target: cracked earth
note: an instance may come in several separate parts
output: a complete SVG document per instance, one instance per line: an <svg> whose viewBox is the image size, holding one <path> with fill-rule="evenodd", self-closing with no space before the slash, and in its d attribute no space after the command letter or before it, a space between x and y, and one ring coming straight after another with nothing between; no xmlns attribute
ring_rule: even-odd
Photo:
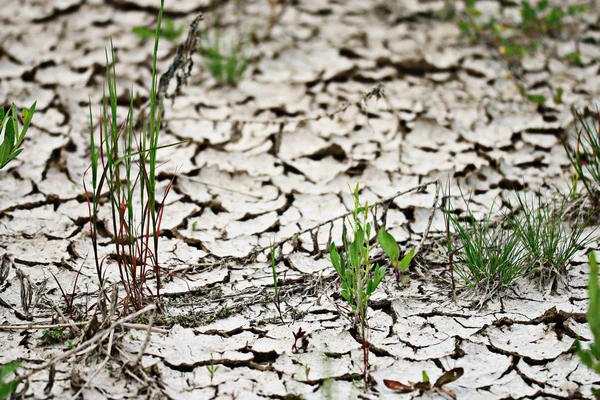
<svg viewBox="0 0 600 400"><path fill-rule="evenodd" d="M78 363L59 361L48 390L49 370L33 374L25 395L31 398L69 398L83 385L82 398L286 399L414 398L419 393L397 394L386 388L382 380L419 381L423 369L434 379L449 369L462 366L465 375L447 386L461 399L588 398L600 378L581 364L571 350L574 340L592 338L586 322L588 264L580 251L564 285L551 292L529 280L478 307L480 299L467 293L454 302L440 243L444 228L442 214L436 213L423 250L411 267L410 280L398 285L390 273L372 298L368 314L372 389L366 394L361 390L362 348L343 309L335 272L327 259L328 242L341 236L340 220L315 231L310 228L350 211L353 205L348 185L361 184L361 198L373 203L431 181L451 178L451 191L474 190L472 210L481 217L495 199L514 200L512 189L566 190L569 179L569 162L561 142L573 128L572 106L593 108L600 91L599 12L593 8L581 17L579 38L547 38L539 51L525 59L516 74L492 47L469 43L460 33L456 21L442 21L436 12L444 7L444 1L338 1L301 0L287 7L268 37L249 47L252 63L238 87L219 86L207 72L197 54L189 83L173 102L166 100L162 144L188 139L187 144L159 150L159 192L176 176L166 207L160 242L165 310L154 323L169 333L153 332L147 347L145 331L133 330L122 336L114 356L134 359L140 349L145 349L140 361L153 385L116 372L119 365L114 359L98 370L102 357L89 357ZM0 18L0 105L15 102L20 109L37 101L37 109L21 155L0 174L0 251L12 254L16 262L0 292L2 325L54 324L52 304L63 300L51 273L67 288L72 286L81 264L76 303L85 310L99 293L88 228L88 210L82 184L89 163L88 100L97 112L105 79L105 49L113 37L120 104L126 113L131 88L145 101L149 92L153 41L143 41L130 32L134 26L155 24L159 1L115 0L7 1ZM436 188L431 186L392 199L386 225L404 250L418 244L427 230ZM48 344L41 330L1 330L0 363L21 359L26 369L67 351L68 343ZM230 1L218 6L227 33L236 28L264 32L269 2L256 0L245 3L243 19ZM166 1L165 15L187 26L200 11L210 18L209 0ZM271 241L281 241L285 241L277 267L285 324L265 293L274 289L267 249ZM17 270L27 275L42 297L29 322L23 320ZM158 51L158 70L162 75L173 61L176 45L162 40ZM561 102L538 105L523 98L518 86L551 99L559 86L564 90ZM500 3L484 1L477 4L486 16L498 15ZM578 45L583 65L574 67L563 60ZM380 82L387 99L361 99ZM100 239L100 258L113 252L108 235ZM108 280L119 282L117 266L107 258ZM301 329L308 333L293 352L294 333ZM427 392L425 398L443 398L439 392Z"/></svg>

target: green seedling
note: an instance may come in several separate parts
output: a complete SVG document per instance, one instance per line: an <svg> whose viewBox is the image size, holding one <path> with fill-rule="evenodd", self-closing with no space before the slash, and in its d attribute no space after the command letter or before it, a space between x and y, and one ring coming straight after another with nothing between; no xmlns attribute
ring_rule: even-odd
<svg viewBox="0 0 600 400"><path fill-rule="evenodd" d="M271 242L270 251L270 259L272 272L273 282L274 291L272 295L266 291L265 292L266 294L277 309L281 322L284 323L283 316L281 310L281 304L280 291L279 291L277 275L276 267L275 246Z"/></svg>
<svg viewBox="0 0 600 400"><path fill-rule="evenodd" d="M229 317L231 315L231 311L229 307L228 306L224 306L217 311L216 316L217 318L222 319Z"/></svg>
<svg viewBox="0 0 600 400"><path fill-rule="evenodd" d="M518 236L505 228L507 221L506 216L497 223L492 223L493 203L483 221L477 221L470 208L470 199L466 199L461 189L461 198L466 210L465 216L461 217L455 214L450 201L450 193L445 193L446 203L442 207L446 224L446 247L454 293L455 289L454 272L459 278L459 285L472 290L482 295L481 304L498 292L512 285L520 279L532 273L531 266L526 249L522 245Z"/></svg>
<svg viewBox="0 0 600 400"><path fill-rule="evenodd" d="M66 338L64 332L66 328L58 327L47 329L42 331L42 342L50 345L64 342Z"/></svg>
<svg viewBox="0 0 600 400"><path fill-rule="evenodd" d="M566 199L549 201L549 203L544 203L541 198L528 200L526 196L517 193L516 197L520 211L519 215L509 220L509 225L514 234L518 238L528 254L527 264L531 265L532 272L540 278L542 285L555 286L557 280L562 278L568 273L568 267L576 252L593 242L592 232L584 233L589 224L591 213L584 215L580 210L575 217L575 221L570 228L566 227L563 219L569 205Z"/></svg>
<svg viewBox="0 0 600 400"><path fill-rule="evenodd" d="M206 368L210 376L211 382L212 383L214 376L214 375L219 368L219 366L214 364L214 360L211 360L211 364L208 365L207 363Z"/></svg>
<svg viewBox="0 0 600 400"><path fill-rule="evenodd" d="M223 43L221 36L219 27L215 25L213 31L209 33L208 31L203 34L199 52L209 73L219 82L231 85L235 85L242 80L249 63L249 59L245 52L249 41L240 39L236 41L230 42L227 48Z"/></svg>
<svg viewBox="0 0 600 400"><path fill-rule="evenodd" d="M20 365L20 361L14 361L0 366L0 400L5 399L9 399L15 392L20 382L20 380L16 377L14 375Z"/></svg>
<svg viewBox="0 0 600 400"><path fill-rule="evenodd" d="M165 17L164 22L164 26L160 32L160 37L165 39L174 44L185 30L185 25L181 25L176 27L173 20ZM156 33L155 29L149 27L143 26L137 26L132 29L132 33L144 40L154 38Z"/></svg>
<svg viewBox="0 0 600 400"><path fill-rule="evenodd" d="M564 89L561 87L557 87L559 88L556 88L554 97L553 98L553 102L556 104L561 104L562 102L562 97L564 93Z"/></svg>
<svg viewBox="0 0 600 400"><path fill-rule="evenodd" d="M464 373L464 369L460 367L449 370L442 374L433 385L431 383L426 371L422 371L422 380L419 382L408 382L408 384L404 384L397 381L384 379L385 386L394 391L401 393L410 393L416 391L422 392L435 391L443 392L451 398L456 399L455 393L444 387L446 385L459 379Z"/></svg>
<svg viewBox="0 0 600 400"><path fill-rule="evenodd" d="M598 281L598 266L594 252L590 252L589 256L590 272L588 288L589 300L589 305L587 315L587 320L593 336L593 341L590 345L589 349L583 349L579 340L575 341L574 346L576 353L579 357L582 363L589 368L593 369L598 374L600 374L600 289ZM593 393L596 398L600 398L600 390L596 389L592 389Z"/></svg>
<svg viewBox="0 0 600 400"><path fill-rule="evenodd" d="M8 163L14 159L21 153L23 149L19 147L24 139L29 127L36 108L36 102L34 102L30 108L23 108L21 114L21 119L23 123L23 127L19 133L18 112L14 103L5 111L3 107L0 107L0 135L3 133L2 143L0 145L0 169L4 168Z"/></svg>
<svg viewBox="0 0 600 400"><path fill-rule="evenodd" d="M360 333L363 341L364 371L363 377L365 386L367 389L368 365L368 351L366 317L368 303L371 296L382 281L386 273L386 267L371 262L371 253L378 245L387 254L395 268L406 270L414 253L410 252L398 263L399 250L396 240L382 227L378 233L376 242L371 246L371 224L368 220L370 209L368 203L361 205L359 195L359 184L353 190L354 208L352 218L347 220L353 231L353 238L350 243L345 220L343 224L342 239L343 244L342 251L338 252L337 246L333 242L330 247L330 259L334 268L342 281L341 295L350 306L353 314L355 327L360 327Z"/></svg>
<svg viewBox="0 0 600 400"><path fill-rule="evenodd" d="M157 192L158 149L176 145L183 142L160 146L159 142L161 127L162 99L157 90L157 55L160 36L164 0L161 0L156 29L151 74L149 109L143 110L141 118L134 118L134 103L135 95L131 93L128 113L124 116L119 112L114 49L111 41L110 53L106 51L106 69L108 96L104 90L102 100L99 144L97 148L91 103L89 107L90 119L90 142L92 191L88 192L84 178L84 184L90 220L90 233L95 259L97 277L102 288L105 282L104 259L99 258L98 239L100 205L107 203L100 198L107 195L112 217L107 225L114 247L114 257L126 295L122 302L125 310L132 308L137 311L143 308L149 297L160 303L161 297L161 267L159 261L159 235L164 212L165 200L173 184L173 179L168 184L161 199ZM147 282L152 278L156 281L154 289ZM124 121L120 127L117 121Z"/></svg>
<svg viewBox="0 0 600 400"><path fill-rule="evenodd" d="M570 150L565 142L564 146L568 157L576 177L576 182L582 182L596 208L600 208L600 115L595 120L591 120L582 112L574 110L575 118L576 144L575 150Z"/></svg>
<svg viewBox="0 0 600 400"><path fill-rule="evenodd" d="M521 85L518 86L520 92L523 97L532 102L537 104L542 105L547 101L546 97L542 95L532 94L527 92L525 88Z"/></svg>

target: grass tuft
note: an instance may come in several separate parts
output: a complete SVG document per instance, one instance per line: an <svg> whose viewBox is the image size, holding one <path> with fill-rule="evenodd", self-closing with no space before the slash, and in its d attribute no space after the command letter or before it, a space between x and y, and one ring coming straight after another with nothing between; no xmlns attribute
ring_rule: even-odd
<svg viewBox="0 0 600 400"><path fill-rule="evenodd" d="M516 197L520 212L516 217L510 219L510 227L527 251L532 271L540 280L542 285L555 288L557 280L563 278L567 273L569 264L578 250L590 244L593 240L592 236L593 230L585 235L585 231L589 224L591 213L586 215L580 210L576 212L575 221L568 228L564 220L569 206L566 198L557 199L544 203L541 197L528 199L526 195L516 193Z"/></svg>
<svg viewBox="0 0 600 400"><path fill-rule="evenodd" d="M159 149L179 144L159 146L162 109L162 98L157 93L157 79L156 64L164 1L162 0L155 33L149 110L144 110L143 115L149 115L148 119L134 119L133 96L131 92L128 112L125 116L118 114L114 48L111 41L110 56L106 51L106 67L108 98L104 90L101 109L100 140L96 148L92 111L90 103L90 143L92 182L92 194L88 193L84 183L88 204L90 223L90 232L95 258L96 270L100 285L104 287L105 280L104 259L100 260L98 254L98 229L101 198L107 195L111 211L111 219L108 225L114 246L114 256L126 294L123 300L124 312L130 307L139 312L150 296L160 303L161 271L158 254L160 227L163 216L165 200L172 186L173 179L167 186L161 198L157 198L157 153ZM154 290L148 283L152 278L155 282ZM141 132L136 128L141 124ZM119 127L118 121L123 121Z"/></svg>
<svg viewBox="0 0 600 400"><path fill-rule="evenodd" d="M576 145L574 150L569 149L566 143L564 147L574 172L573 186L575 191L577 190L577 183L581 182L584 186L596 208L600 208L600 115L591 120L585 113L575 110Z"/></svg>
<svg viewBox="0 0 600 400"><path fill-rule="evenodd" d="M219 26L215 25L212 32L207 31L203 33L201 43L199 49L199 53L202 57L205 65L210 74L219 82L231 85L237 85L243 78L249 63L249 59L246 52L249 39L243 40L240 35L237 40L230 42L228 46L224 45Z"/></svg>
<svg viewBox="0 0 600 400"><path fill-rule="evenodd" d="M467 288L482 296L481 304L497 293L512 285L518 280L531 274L530 263L526 249L521 245L519 237L506 229L505 218L497 223L492 222L495 201L483 221L477 221L470 207L470 201L461 190L461 197L467 214L462 217L458 217L450 202L450 194L449 190L444 194L446 201L442 208L446 225L446 250L452 275L456 273L459 278L458 289Z"/></svg>

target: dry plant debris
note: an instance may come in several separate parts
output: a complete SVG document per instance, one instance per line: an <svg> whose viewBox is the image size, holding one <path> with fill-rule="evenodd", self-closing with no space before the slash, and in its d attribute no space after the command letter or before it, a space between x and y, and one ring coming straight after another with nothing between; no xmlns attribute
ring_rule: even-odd
<svg viewBox="0 0 600 400"><path fill-rule="evenodd" d="M451 178L451 193L473 189L471 212L482 219L492 202L513 199L511 190L527 188L549 194L569 186L570 164L561 141L573 138L573 107L593 109L600 92L597 22L600 11L592 5L580 22L580 37L544 38L548 43L523 58L518 82L496 49L464 39L456 22L438 18L444 1L246 1L241 19L234 2L219 2L223 33L242 23L250 29L270 18L268 29L249 50L250 64L237 88L214 85L200 65L193 33L180 46L163 41L157 50L161 92L166 93L161 146L188 140L158 153L157 191L162 192L175 176L171 193L166 201L160 241L164 313L155 313L152 304L129 316L121 316L110 285L100 291L91 257L87 206L82 184L89 163L88 104L101 104L106 46L111 36L116 50L119 109L126 112L131 99L137 109L149 101L152 45L132 35L131 29L156 20L158 0L40 2L28 0L4 5L0 45L0 106L15 103L19 110L36 102L35 114L22 145L25 150L0 172L0 251L3 255L0 288L0 365L20 359L19 374L27 378L19 388L32 398L108 398L399 398L383 381L422 382L422 370L435 379L460 368L464 375L442 387L460 398L590 398L600 378L582 364L572 350L575 339L584 342L593 336L586 323L588 266L583 251L576 255L564 286L555 292L544 292L527 279L478 308L480 298L452 298L447 267L441 260L444 219L434 211L439 188L434 182ZM368 311L370 392L362 390L363 345L340 310L339 283L326 255L330 242L342 234L341 217L353 210L347 187L359 183L362 199L376 206L376 219L406 248L418 247L408 281L399 283L389 274L371 298ZM214 2L186 0L168 3L165 12L176 26L185 25L194 33ZM102 233L97 243L108 283L120 282L109 237ZM273 269L268 251L272 242L278 248L275 266L283 321L265 293L273 292ZM560 87L560 98L540 105L523 98L522 92L554 99ZM499 11L500 2L480 2L485 16ZM564 56L578 48L579 65L565 62ZM76 288L70 310L64 302ZM402 396L415 398L417 391Z"/></svg>

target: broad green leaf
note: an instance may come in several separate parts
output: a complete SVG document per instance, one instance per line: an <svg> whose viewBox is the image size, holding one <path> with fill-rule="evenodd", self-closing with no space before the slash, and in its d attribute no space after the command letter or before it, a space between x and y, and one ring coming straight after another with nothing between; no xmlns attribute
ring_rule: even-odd
<svg viewBox="0 0 600 400"><path fill-rule="evenodd" d="M339 275L343 278L344 274L344 270L342 267L342 263L341 261L340 256L335 245L335 243L332 243L330 247L330 259L334 268Z"/></svg>
<svg viewBox="0 0 600 400"><path fill-rule="evenodd" d="M382 227L378 233L378 241L381 247L386 254L390 259L393 266L398 260L399 254L399 248L397 243L394 237L386 231L386 229Z"/></svg>
<svg viewBox="0 0 600 400"><path fill-rule="evenodd" d="M415 250L415 248L413 248L405 255L398 265L398 268L403 272L405 272L408 268L408 267L414 256Z"/></svg>
<svg viewBox="0 0 600 400"><path fill-rule="evenodd" d="M12 116L8 118L8 123L7 123L2 144L0 146L0 168L3 168L7 164L10 159L11 154L14 148L15 138L15 122Z"/></svg>

